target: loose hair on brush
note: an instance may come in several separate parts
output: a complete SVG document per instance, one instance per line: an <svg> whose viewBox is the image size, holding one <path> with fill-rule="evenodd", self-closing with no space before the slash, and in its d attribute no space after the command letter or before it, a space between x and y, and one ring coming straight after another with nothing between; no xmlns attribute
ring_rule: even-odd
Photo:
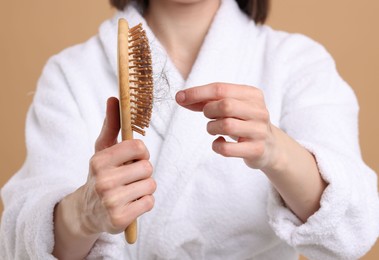
<svg viewBox="0 0 379 260"><path fill-rule="evenodd" d="M245 13L258 24L264 24L267 19L269 13L270 5L270 0L236 0L241 10ZM110 0L111 5L119 10L123 10L128 3L132 1L137 1L141 6L144 9L148 6L149 0Z"/></svg>

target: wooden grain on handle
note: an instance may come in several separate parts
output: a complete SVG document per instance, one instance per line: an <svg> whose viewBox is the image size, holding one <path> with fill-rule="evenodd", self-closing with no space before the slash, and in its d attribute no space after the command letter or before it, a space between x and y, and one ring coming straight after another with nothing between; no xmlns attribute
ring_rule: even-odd
<svg viewBox="0 0 379 260"><path fill-rule="evenodd" d="M120 19L118 27L118 64L119 84L120 106L120 112L121 128L122 140L128 140L133 139L133 134L131 122L131 104L130 100L129 77L129 56L128 39L128 35L129 29L127 21L124 19Z"/></svg>
<svg viewBox="0 0 379 260"><path fill-rule="evenodd" d="M129 27L127 21L124 19L120 19L118 25L118 62L119 84L120 106L120 116L121 132L122 140L129 140L133 139L133 134L131 120L131 104L130 100L129 77L129 47L128 39ZM137 238L137 221L136 219L125 229L125 238L128 243L131 244L135 243Z"/></svg>

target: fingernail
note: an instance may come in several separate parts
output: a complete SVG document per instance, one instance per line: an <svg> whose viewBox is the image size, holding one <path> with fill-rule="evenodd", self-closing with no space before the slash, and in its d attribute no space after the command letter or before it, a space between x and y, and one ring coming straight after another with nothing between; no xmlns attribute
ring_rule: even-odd
<svg viewBox="0 0 379 260"><path fill-rule="evenodd" d="M185 101L185 92L183 91L179 91L178 93L177 91L176 98L177 102L182 103Z"/></svg>

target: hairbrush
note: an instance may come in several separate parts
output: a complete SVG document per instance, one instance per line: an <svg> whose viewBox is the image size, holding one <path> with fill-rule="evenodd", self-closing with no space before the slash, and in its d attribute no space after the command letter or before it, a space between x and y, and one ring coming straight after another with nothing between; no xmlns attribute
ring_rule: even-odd
<svg viewBox="0 0 379 260"><path fill-rule="evenodd" d="M133 139L133 131L145 136L144 128L149 126L152 111L153 97L152 61L150 48L146 32L142 29L142 24L129 28L128 22L122 18L118 22L118 69L119 89L120 111L121 136L123 141ZM129 244L135 243L137 236L137 220L135 220L125 229L125 238Z"/></svg>

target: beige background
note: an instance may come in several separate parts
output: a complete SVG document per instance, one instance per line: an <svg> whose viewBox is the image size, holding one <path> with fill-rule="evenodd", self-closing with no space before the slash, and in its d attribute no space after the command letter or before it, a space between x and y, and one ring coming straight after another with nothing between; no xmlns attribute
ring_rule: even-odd
<svg viewBox="0 0 379 260"><path fill-rule="evenodd" d="M21 165L25 157L24 136L24 122L27 109L32 99L34 89L44 63L50 56L71 45L82 42L97 33L99 24L113 13L106 0L101 1L85 0L78 1L74 0L58 1L45 0L21 1L8 1L2 0L0 4L0 30L1 34L0 49L0 82L1 86L0 105L1 132L0 137L0 188ZM361 106L360 123L360 137L364 161L379 173L379 162L376 150L379 145L379 122L378 118L379 102L375 102L379 97L379 35L378 31L379 19L379 2L374 0L359 1L349 0L285 0L274 0L269 24L276 28L292 32L299 32L310 36L323 44L332 54L336 60L338 68L344 79L350 83L356 92ZM363 259L379 259L379 242ZM0 213L2 209L0 204Z"/></svg>

